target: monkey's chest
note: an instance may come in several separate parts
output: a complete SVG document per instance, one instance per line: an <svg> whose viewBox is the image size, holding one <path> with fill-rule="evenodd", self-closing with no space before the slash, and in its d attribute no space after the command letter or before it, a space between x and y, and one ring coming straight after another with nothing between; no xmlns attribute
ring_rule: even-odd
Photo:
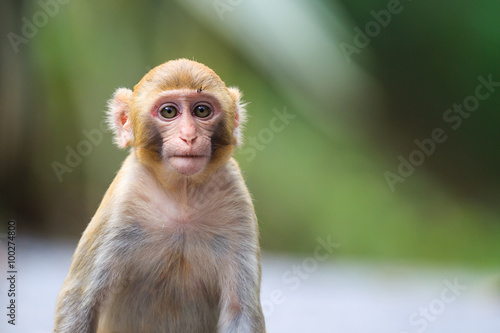
<svg viewBox="0 0 500 333"><path fill-rule="evenodd" d="M112 287L105 297L100 313L99 331L109 332L213 332L217 330L220 308L220 287L216 263L200 254L203 250L199 248L189 248L181 244L170 244L170 248L165 247L163 253L148 253L144 249L135 253L138 257L125 264L128 274L115 281ZM149 256L145 258L141 261L140 256Z"/></svg>

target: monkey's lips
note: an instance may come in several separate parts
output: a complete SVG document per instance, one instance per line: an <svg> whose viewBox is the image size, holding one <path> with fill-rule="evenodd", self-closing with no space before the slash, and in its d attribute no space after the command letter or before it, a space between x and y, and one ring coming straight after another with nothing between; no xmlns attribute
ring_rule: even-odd
<svg viewBox="0 0 500 333"><path fill-rule="evenodd" d="M208 161L208 157L203 155L179 154L175 154L170 157L170 163L173 168L180 173L187 176L195 174L201 171L206 165Z"/></svg>

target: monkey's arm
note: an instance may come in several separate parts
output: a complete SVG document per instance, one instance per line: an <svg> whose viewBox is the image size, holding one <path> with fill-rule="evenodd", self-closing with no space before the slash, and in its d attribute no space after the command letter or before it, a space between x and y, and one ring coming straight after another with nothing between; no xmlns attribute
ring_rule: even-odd
<svg viewBox="0 0 500 333"><path fill-rule="evenodd" d="M99 261L108 260L103 252L101 244L102 235L98 235L100 228L93 228L92 221L84 234L75 252L69 273L58 296L56 311L55 316L54 333L87 333L96 332L98 318L97 307L109 280L109 270L104 269L107 265Z"/></svg>
<svg viewBox="0 0 500 333"><path fill-rule="evenodd" d="M229 279L229 283L223 289L223 300L219 333L265 333L265 327L264 318L260 302L260 268L248 266L248 260L254 261L256 259L245 258L241 257L242 261L237 265L241 268L227 274L234 274L234 277Z"/></svg>
<svg viewBox="0 0 500 333"><path fill-rule="evenodd" d="M245 242L240 243L229 260L229 263L223 273L223 279L221 313L219 324L219 332L222 333L265 333L265 323L260 301L260 286L261 278L260 251L257 245L257 231L244 232L247 238Z"/></svg>

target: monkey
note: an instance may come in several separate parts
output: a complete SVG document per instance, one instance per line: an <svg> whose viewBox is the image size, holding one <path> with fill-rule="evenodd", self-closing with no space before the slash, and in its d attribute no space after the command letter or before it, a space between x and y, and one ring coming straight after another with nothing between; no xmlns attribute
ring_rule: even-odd
<svg viewBox="0 0 500 333"><path fill-rule="evenodd" d="M252 200L237 163L232 156L242 141L241 131L246 119L246 105L238 88L228 87L212 69L194 60L179 59L166 62L152 69L131 89L118 87L108 104L108 122L114 133L114 140L119 148L129 148L129 153L111 184L77 245L68 274L58 295L53 333L102 333L265 332L265 322L260 300L261 269L257 219Z"/></svg>

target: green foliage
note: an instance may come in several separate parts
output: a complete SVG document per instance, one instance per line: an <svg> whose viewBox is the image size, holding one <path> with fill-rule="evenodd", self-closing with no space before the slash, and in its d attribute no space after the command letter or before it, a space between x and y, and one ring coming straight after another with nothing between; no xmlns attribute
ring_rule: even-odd
<svg viewBox="0 0 500 333"><path fill-rule="evenodd" d="M263 34L259 42L248 42L250 34L231 39L217 24L223 25L214 10L216 24L189 10L189 4L178 2L128 2L124 5L95 1L71 1L23 48L33 72L28 84L33 94L31 102L43 116L43 124L37 127L42 139L31 153L38 158L32 167L37 183L33 189L51 208L38 218L51 221L53 228L74 219L73 235L79 234L93 213L125 155L112 145L110 132L103 132L103 140L82 163L58 182L51 167L52 161L65 161L65 146L75 147L84 137L81 131L99 128L107 100L118 86L132 87L151 68L167 60L182 57L203 62L215 70L227 84L239 86L249 104L249 122L245 131L246 143L236 154L253 195L260 223L262 244L265 250L312 253L318 238L328 236L341 245L335 256L464 263L475 265L497 265L500 248L500 213L498 209L498 169L500 161L497 151L500 91L452 138L392 192L384 177L384 171L397 169L399 153L405 156L414 148L413 139L422 138L440 124L443 112L455 102L460 102L474 89L476 76L499 72L497 3L458 5L451 2L412 1L392 22L351 65L313 52L294 67L290 52L304 51L300 44L313 36L289 35L287 41L277 40L270 45ZM370 19L370 10L385 7L387 2L345 2L350 19L341 16L348 37L353 25L362 25ZM235 16L244 17L250 3L245 3L224 17L229 26L242 27ZM325 1L318 33L330 38L332 32L324 12L332 4ZM294 116L278 131L272 129L276 113L285 111ZM380 83L380 91L355 75L360 72L357 62ZM337 68L338 77L325 77L328 68ZM27 17L40 10L37 3L32 2ZM304 22L301 16L290 16L288 22ZM361 112L348 115L354 104ZM258 30L260 17L251 16ZM319 11L317 2L306 9ZM265 58L270 54L279 54L279 58ZM331 96L348 96L341 100Z"/></svg>

